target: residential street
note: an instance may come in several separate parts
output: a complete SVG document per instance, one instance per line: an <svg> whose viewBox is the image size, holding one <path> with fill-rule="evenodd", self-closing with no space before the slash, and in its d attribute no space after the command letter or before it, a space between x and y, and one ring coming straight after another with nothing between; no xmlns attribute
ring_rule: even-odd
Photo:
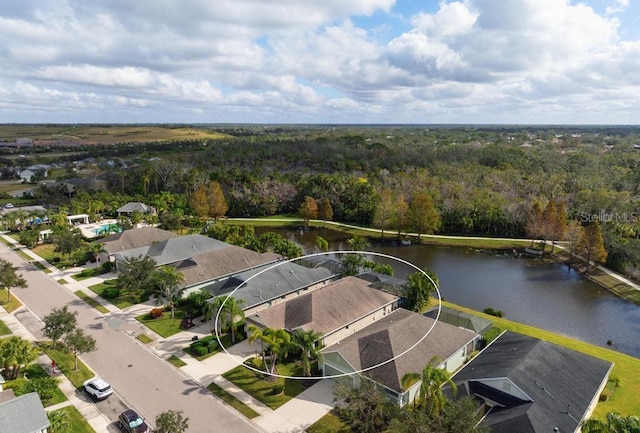
<svg viewBox="0 0 640 433"><path fill-rule="evenodd" d="M125 403L136 409L152 423L158 413L171 409L182 410L190 421L190 432L218 431L223 432L253 432L259 430L219 401L190 378L143 346L135 337L142 329L142 325L130 321L126 312L103 315L74 296L70 290L57 283L50 275L40 271L4 246L0 246L0 257L14 264L27 281L29 288L12 290L30 311L21 311L15 315L36 338L40 338L42 325L39 319L50 312L52 308L68 305L71 310L78 312L78 325L96 338L97 350L83 356L84 361L100 376L109 381ZM98 404L100 410L114 422L122 407L116 398Z"/></svg>

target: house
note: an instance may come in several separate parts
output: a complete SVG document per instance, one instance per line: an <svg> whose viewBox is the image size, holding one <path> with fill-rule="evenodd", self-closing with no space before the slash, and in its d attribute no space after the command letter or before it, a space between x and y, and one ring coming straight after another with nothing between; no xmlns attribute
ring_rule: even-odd
<svg viewBox="0 0 640 433"><path fill-rule="evenodd" d="M36 178L47 178L47 168L39 166L33 166L20 171L18 174L23 183L31 183L36 180Z"/></svg>
<svg viewBox="0 0 640 433"><path fill-rule="evenodd" d="M252 316L247 317L247 323L254 324L262 328L284 329L290 332L300 329L306 331L313 330L323 335L319 341L324 345L330 345L382 318L398 307L399 298L394 295L372 288L367 281L354 277L345 277L316 290L263 310Z"/></svg>
<svg viewBox="0 0 640 433"><path fill-rule="evenodd" d="M130 202L117 209L118 217L123 216L130 216L134 212L138 212L142 214L151 214L155 213L155 209L152 207L140 202Z"/></svg>
<svg viewBox="0 0 640 433"><path fill-rule="evenodd" d="M458 389L457 396L474 396L480 403L485 413L484 421L494 433L518 432L523 433L562 432L579 432L581 422L590 416L608 379L613 364L609 362L535 338L508 331L501 335L452 377ZM450 392L450 388L445 387L445 392Z"/></svg>
<svg viewBox="0 0 640 433"><path fill-rule="evenodd" d="M95 191L105 191L107 188L107 181L95 178L71 178L69 179L61 180L55 183L63 186L65 193L66 197L71 197L75 196L78 191L86 191L90 192Z"/></svg>
<svg viewBox="0 0 640 433"><path fill-rule="evenodd" d="M324 268L315 269L306 267L292 262L284 262L278 265L273 262L250 268L237 273L224 275L216 281L207 284L202 287L211 293L213 297L228 295L232 293L236 288L240 287L232 296L242 302L242 306L245 316L249 317L267 308L284 303L292 299L318 289L327 285L335 278L335 274ZM198 286L192 286L185 291L186 294ZM235 266L244 262L238 259Z"/></svg>
<svg viewBox="0 0 640 433"><path fill-rule="evenodd" d="M47 430L50 426L49 420L37 393L33 392L15 397L12 390L0 391L0 429L0 433L47 433Z"/></svg>
<svg viewBox="0 0 640 433"><path fill-rule="evenodd" d="M350 375L354 386L359 386L360 380L370 380L382 388L390 399L403 406L413 401L419 391L421 382L414 383L409 389L402 388L402 380L405 375L412 373L422 373L423 369L435 356L443 360L437 367L453 372L463 364L467 356L473 349L474 332L438 321L414 312L401 308L395 310L355 333L323 349L319 367L325 376ZM358 374L352 374L362 370L366 370Z"/></svg>
<svg viewBox="0 0 640 433"><path fill-rule="evenodd" d="M97 241L102 243L105 251L104 257L100 257L100 261L109 260L115 260L115 254L143 247L148 247L153 243L165 241L179 236L172 232L152 227L145 227L141 228L136 228L109 235Z"/></svg>

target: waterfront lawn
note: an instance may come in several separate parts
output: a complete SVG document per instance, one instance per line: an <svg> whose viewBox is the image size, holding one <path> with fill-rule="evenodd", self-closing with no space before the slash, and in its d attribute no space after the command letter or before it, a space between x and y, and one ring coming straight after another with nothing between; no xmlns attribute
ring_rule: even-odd
<svg viewBox="0 0 640 433"><path fill-rule="evenodd" d="M275 410L302 392L305 388L301 380L295 379L286 379L282 377L273 377L259 374L243 366L239 366L224 374L223 377L230 381L261 402L270 408ZM294 362L284 362L277 365L278 374L285 376L302 376L302 369ZM285 389L279 394L274 394L273 389L275 385L280 385Z"/></svg>
<svg viewBox="0 0 640 433"><path fill-rule="evenodd" d="M251 419L260 415L256 412L251 408L226 391L213 382L206 388L211 392L231 406L247 418Z"/></svg>
<svg viewBox="0 0 640 433"><path fill-rule="evenodd" d="M9 314L16 310L22 306L21 302L12 294L10 294L9 301L7 301L7 289L3 288L0 291L0 304Z"/></svg>
<svg viewBox="0 0 640 433"><path fill-rule="evenodd" d="M9 335L11 334L11 331L1 319L0 321L0 336Z"/></svg>
<svg viewBox="0 0 640 433"><path fill-rule="evenodd" d="M640 415L640 399L636 396L640 395L640 359L618 352L580 341L566 336L505 319L487 315L483 313L443 301L443 305L449 307L470 313L493 321L494 326L545 340L589 355L615 363L610 377L619 379L619 385L609 400L598 403L593 415L594 418L605 419L606 414L610 412L617 412L624 416Z"/></svg>

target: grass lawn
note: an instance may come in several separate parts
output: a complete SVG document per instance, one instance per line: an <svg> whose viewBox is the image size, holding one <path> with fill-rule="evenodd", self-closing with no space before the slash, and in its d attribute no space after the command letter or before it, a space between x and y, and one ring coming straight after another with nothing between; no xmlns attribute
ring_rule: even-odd
<svg viewBox="0 0 640 433"><path fill-rule="evenodd" d="M69 414L70 426L70 430L74 433L96 433L94 429L90 425L79 411L73 406L67 406L54 412L66 412Z"/></svg>
<svg viewBox="0 0 640 433"><path fill-rule="evenodd" d="M8 328L4 322L0 320L0 336L9 335L11 334L11 330Z"/></svg>
<svg viewBox="0 0 640 433"><path fill-rule="evenodd" d="M236 398L214 383L212 383L208 387L207 386L208 390L231 406L246 417L250 419L259 416L259 414Z"/></svg>
<svg viewBox="0 0 640 433"><path fill-rule="evenodd" d="M607 413L615 411L624 416L640 414L640 375L640 359L608 349L589 344L572 338L548 331L488 315L443 301L443 305L470 313L493 321L494 326L542 339L589 355L615 363L611 376L619 379L620 384L609 400L597 404L593 417L604 419Z"/></svg>
<svg viewBox="0 0 640 433"><path fill-rule="evenodd" d="M188 365L177 356L176 355L172 355L171 357L167 359L169 362L178 368L185 366L186 365Z"/></svg>
<svg viewBox="0 0 640 433"><path fill-rule="evenodd" d="M25 261L30 262L35 259L20 249L16 247L13 251L19 256L25 260Z"/></svg>
<svg viewBox="0 0 640 433"><path fill-rule="evenodd" d="M115 298L109 299L105 298L103 295L104 290L110 287L113 287L113 283L112 280L107 280L105 282L93 285L88 287L88 288L101 297L120 309L124 309L133 305L130 298L125 296L120 296Z"/></svg>
<svg viewBox="0 0 640 433"><path fill-rule="evenodd" d="M192 352L191 346L188 346L183 349L184 351L199 361L209 358L217 353L222 352L222 348L218 345L215 349L210 352L203 355L199 355L193 351ZM228 348L233 345L231 341L231 335L232 334L228 333L220 336L220 340L225 348ZM242 341L236 335L236 342ZM214 341L218 341L215 339L214 337Z"/></svg>
<svg viewBox="0 0 640 433"><path fill-rule="evenodd" d="M264 379L257 377L253 371L248 369L243 366L239 366L224 374L223 377L230 381L246 392L272 409L276 409L299 394L305 389L301 380L293 379L285 379L281 377L274 378L267 375ZM293 363L281 363L277 365L278 373L285 376L302 376L302 372L301 368ZM281 394L273 395L273 388L276 384L284 386L284 390Z"/></svg>
<svg viewBox="0 0 640 433"><path fill-rule="evenodd" d="M55 350L51 348L53 344L50 342L40 342L39 345L51 359L55 361L58 367L67 377L76 388L81 387L84 381L93 377L94 377L93 372L78 358L78 370L74 370L74 358L73 354L63 348L61 343L58 342Z"/></svg>
<svg viewBox="0 0 640 433"><path fill-rule="evenodd" d="M152 343L153 339L147 335L143 333L142 333L138 335L137 336L136 338L140 341L146 344Z"/></svg>
<svg viewBox="0 0 640 433"><path fill-rule="evenodd" d="M77 296L96 309L102 313L105 314L109 313L109 310L96 301L81 290L77 290L79 291L74 292Z"/></svg>
<svg viewBox="0 0 640 433"><path fill-rule="evenodd" d="M146 313L135 318L137 320L162 337L166 338L185 330L180 327L182 320L185 316L185 312L176 308L175 313L175 318L171 319L171 312L164 312L162 317L156 318L152 318L150 314Z"/></svg>
<svg viewBox="0 0 640 433"><path fill-rule="evenodd" d="M48 372L44 370L42 366L37 363L32 363L21 370L20 377L14 380L7 381L3 386L4 389L13 389L15 395L19 396L24 394L28 391L25 388L29 380L45 377L49 376ZM45 401L42 402L45 407L51 406L66 401L67 399L63 392L58 388L56 387L52 397ZM23 378L25 373L28 379Z"/></svg>
<svg viewBox="0 0 640 433"><path fill-rule="evenodd" d="M3 288L4 289L0 289L0 305L9 313L11 313L22 306L21 302L15 297L11 293L10 296L9 301L7 301L7 290Z"/></svg>
<svg viewBox="0 0 640 433"><path fill-rule="evenodd" d="M329 412L324 416L317 421L306 430L307 433L351 433L353 432L349 426L345 424L342 420L331 412Z"/></svg>

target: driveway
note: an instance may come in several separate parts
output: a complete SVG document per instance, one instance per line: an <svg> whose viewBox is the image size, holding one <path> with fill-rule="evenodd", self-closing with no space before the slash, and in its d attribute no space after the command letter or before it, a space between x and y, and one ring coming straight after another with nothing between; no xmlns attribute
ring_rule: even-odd
<svg viewBox="0 0 640 433"><path fill-rule="evenodd" d="M11 290L36 317L30 317L28 312L19 312L19 317L35 336L41 335L42 324L38 319L49 313L53 307L69 306L70 310L78 312L77 323L97 340L97 350L82 357L96 373L110 382L125 403L136 409L152 422L158 414L169 409L182 410L190 421L189 432L254 432L260 429L226 406L204 389L177 369L148 350L134 337L142 331L142 325L134 321L124 312L103 315L76 297L67 289L14 253L3 248L0 252L0 257L14 264L27 282L28 288ZM106 414L111 418L120 407Z"/></svg>

